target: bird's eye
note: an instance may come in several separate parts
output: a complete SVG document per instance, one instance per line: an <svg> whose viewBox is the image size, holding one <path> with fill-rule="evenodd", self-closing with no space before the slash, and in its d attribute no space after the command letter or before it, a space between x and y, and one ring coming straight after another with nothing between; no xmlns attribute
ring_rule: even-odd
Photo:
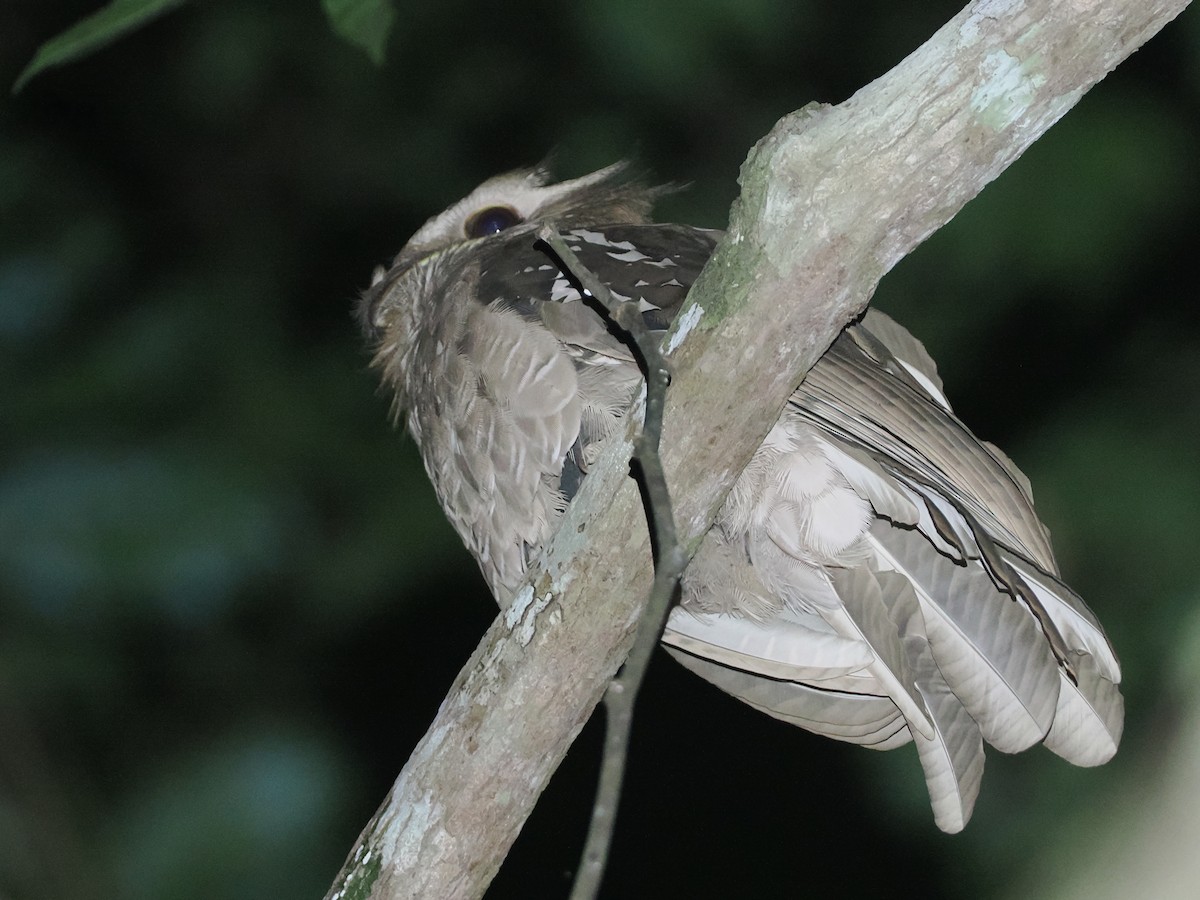
<svg viewBox="0 0 1200 900"><path fill-rule="evenodd" d="M468 238L476 238L483 237L501 232L521 223L523 219L513 208L505 206L496 206L483 209L471 216L465 224L465 232Z"/></svg>

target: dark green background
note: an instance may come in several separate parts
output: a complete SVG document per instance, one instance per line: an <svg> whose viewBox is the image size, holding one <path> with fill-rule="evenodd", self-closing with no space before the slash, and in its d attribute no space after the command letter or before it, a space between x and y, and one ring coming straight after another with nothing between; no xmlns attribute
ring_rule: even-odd
<svg viewBox="0 0 1200 900"><path fill-rule="evenodd" d="M392 430L349 314L356 293L420 223L491 174L555 154L558 172L571 177L632 153L660 178L695 185L665 205L664 218L721 226L744 154L779 116L812 100L838 102L895 64L959 9L960 3L751 1L401 4L384 69L332 34L316 2L213 0L177 11L82 62L46 73L0 104L0 898L319 898L495 611L483 584L439 512L411 444ZM883 281L876 300L928 343L963 419L1008 450L1030 476L1068 579L1100 613L1125 663L1128 724L1123 752L1104 770L1077 771L1041 749L1010 758L991 751L976 817L963 835L947 838L934 829L914 749L877 754L812 737L747 710L663 660L654 665L636 726L629 784L606 888L606 897L995 897L1045 867L1070 871L1072 847L1131 812L1126 801L1161 765L1196 690L1180 669L1197 627L1200 484L1200 323L1195 286L1200 156L1200 20L1192 10L1099 85L1010 171ZM542 799L489 897L565 897L590 805L600 731L590 725ZM0 84L11 84L39 44L95 8L96 3L6 0L0 8Z"/></svg>

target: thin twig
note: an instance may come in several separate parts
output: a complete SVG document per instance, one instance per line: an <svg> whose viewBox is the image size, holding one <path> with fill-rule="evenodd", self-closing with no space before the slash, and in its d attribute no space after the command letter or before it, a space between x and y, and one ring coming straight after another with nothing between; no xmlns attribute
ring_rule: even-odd
<svg viewBox="0 0 1200 900"><path fill-rule="evenodd" d="M537 234L553 251L566 269L605 310L636 346L643 361L647 384L646 411L634 454L641 467L648 514L656 540L655 579L631 652L605 693L606 733L601 769L586 842L570 900L590 900L598 894L606 864L620 796L635 701L652 654L664 630L674 594L689 558L678 541L670 496L659 452L665 396L671 376L657 338L646 326L636 303L616 300L607 287L581 261L550 222Z"/></svg>

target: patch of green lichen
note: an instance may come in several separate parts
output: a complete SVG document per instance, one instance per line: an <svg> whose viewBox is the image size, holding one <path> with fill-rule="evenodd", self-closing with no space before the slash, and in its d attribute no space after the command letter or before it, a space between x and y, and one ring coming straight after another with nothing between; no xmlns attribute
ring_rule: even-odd
<svg viewBox="0 0 1200 900"><path fill-rule="evenodd" d="M776 175L776 162L789 141L808 126L809 120L827 108L825 104L811 103L791 115L755 145L740 171L741 192L731 209L728 234L693 289L692 296L703 308L704 314L696 327L705 330L712 329L745 305L763 260L764 251L761 233L772 180Z"/></svg>
<svg viewBox="0 0 1200 900"><path fill-rule="evenodd" d="M710 330L721 323L745 304L761 250L744 243L736 245L726 242L721 245L693 289L692 296L702 307L704 313L695 327L700 330Z"/></svg>
<svg viewBox="0 0 1200 900"><path fill-rule="evenodd" d="M381 871L382 854L376 849L367 850L370 858L365 862L358 861L348 871L339 889L331 894L339 900L368 900L372 889Z"/></svg>

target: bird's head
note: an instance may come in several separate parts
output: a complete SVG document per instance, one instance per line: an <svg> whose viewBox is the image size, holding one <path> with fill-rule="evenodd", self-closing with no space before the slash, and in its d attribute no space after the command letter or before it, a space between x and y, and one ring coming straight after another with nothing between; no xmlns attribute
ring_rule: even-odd
<svg viewBox="0 0 1200 900"><path fill-rule="evenodd" d="M445 254L518 228L533 234L547 221L564 226L647 223L654 200L673 189L669 187L651 187L637 177L627 162L619 162L582 177L551 184L547 168L517 170L491 178L444 211L430 218L408 241L389 266L376 268L371 285L358 304L358 319L371 343L377 343L391 304L387 298L397 296L396 288L412 278L421 278L423 267L440 259Z"/></svg>

